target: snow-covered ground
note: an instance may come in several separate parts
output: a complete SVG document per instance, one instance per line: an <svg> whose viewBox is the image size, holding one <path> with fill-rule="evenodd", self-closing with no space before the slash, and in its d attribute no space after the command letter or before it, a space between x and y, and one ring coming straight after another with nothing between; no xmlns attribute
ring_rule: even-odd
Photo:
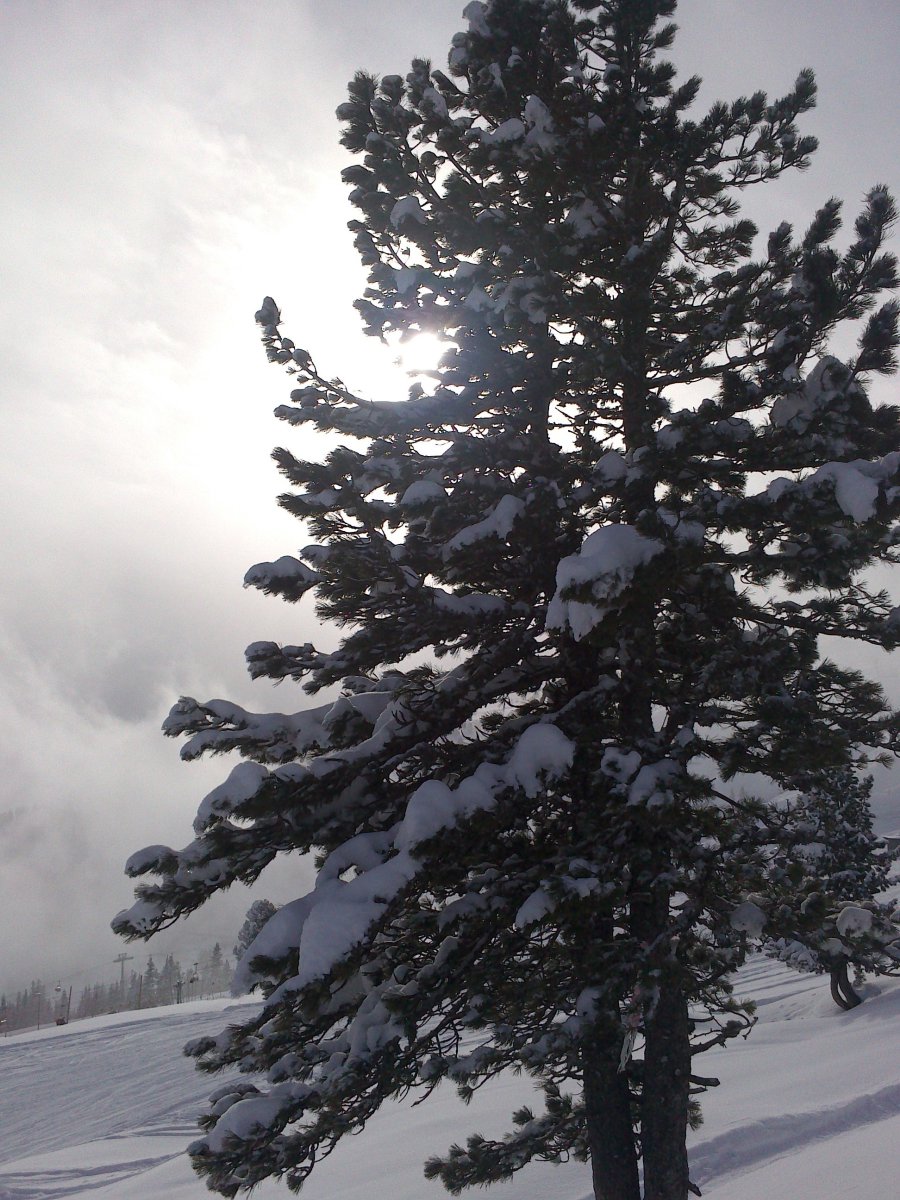
<svg viewBox="0 0 900 1200"><path fill-rule="evenodd" d="M865 1005L847 1014L833 1006L825 979L797 974L765 959L756 959L742 972L740 992L758 1000L760 1022L749 1039L703 1056L699 1070L720 1076L723 1086L704 1097L705 1124L692 1138L692 1175L707 1197L717 1200L888 1200L897 1193L900 1134L900 982L870 984ZM193 1119L206 1094L220 1081L199 1075L179 1051L187 1039L219 1028L249 1003L221 1000L101 1017L0 1040L0 1200L33 1200L90 1195L91 1200L200 1200L209 1193L192 1173L183 1148L195 1135ZM529 1088L525 1081L510 1078L481 1093L465 1108L448 1087L417 1108L406 1102L383 1109L362 1135L345 1141L332 1158L320 1164L303 1191L304 1200L369 1200L374 1184L393 1200L438 1200L447 1193L422 1177L422 1160L476 1129L493 1135L508 1127L508 1116ZM491 1200L583 1200L590 1195L588 1169L582 1164L534 1165L489 1193ZM286 1186L270 1182L253 1193L256 1200L290 1196Z"/></svg>

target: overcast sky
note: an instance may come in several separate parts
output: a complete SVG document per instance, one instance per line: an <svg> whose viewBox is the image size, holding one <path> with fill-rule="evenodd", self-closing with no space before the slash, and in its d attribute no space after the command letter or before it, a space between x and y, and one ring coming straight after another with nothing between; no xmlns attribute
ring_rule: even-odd
<svg viewBox="0 0 900 1200"><path fill-rule="evenodd" d="M368 394L389 396L395 375L390 354L362 336L351 305L362 280L345 222L351 216L338 175L346 162L333 113L355 68L404 73L413 54L443 62L465 0L164 0L4 0L0 6L0 306L2 437L0 484L4 537L0 599L0 990L14 991L36 975L82 983L122 948L107 930L109 919L132 895L121 866L129 853L150 842L186 843L197 802L229 769L223 762L185 766L158 727L177 695L225 696L261 710L303 703L288 690L248 683L242 649L252 640L327 641L308 614L240 588L246 567L304 545L303 530L273 504L280 485L268 451L293 435L270 415L289 383L262 355L252 315L265 293L277 297L291 337L313 350L320 365ZM868 186L883 181L900 191L896 111L900 5L890 0L682 0L674 59L682 75L704 76L703 104L761 88L782 95L803 65L817 70L822 99L804 126L823 143L812 169L760 194L754 216L767 228L786 218L800 224L832 193L844 197L851 217ZM182 954L220 936L228 949L251 896L230 895L180 940ZM289 900L307 868L291 863L254 893ZM879 784L885 818L900 823L891 780Z"/></svg>

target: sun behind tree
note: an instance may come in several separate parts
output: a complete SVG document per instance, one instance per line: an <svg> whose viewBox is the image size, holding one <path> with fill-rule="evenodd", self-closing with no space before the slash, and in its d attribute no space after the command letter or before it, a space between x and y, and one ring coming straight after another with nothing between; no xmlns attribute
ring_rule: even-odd
<svg viewBox="0 0 900 1200"><path fill-rule="evenodd" d="M829 200L800 237L782 224L754 259L755 226L737 213L741 191L806 166L816 142L796 127L816 95L809 70L780 101L758 94L691 116L698 89L658 56L673 43L673 0L496 0L470 3L444 73L417 59L407 77L358 75L339 111L345 147L363 159L344 171L360 218L350 224L371 283L356 307L376 337L428 330L449 343L440 368L394 404L355 397L280 332L278 306L268 297L257 314L269 358L293 372L294 388L278 417L334 436L324 463L274 453L293 490L280 501L316 539L300 556L252 567L247 582L293 601L314 588L319 616L347 631L335 652L258 641L246 651L251 675L342 688L339 700L288 715L255 715L227 702L179 701L165 732L187 736L184 757L233 749L247 759L201 804L195 841L182 852L154 846L130 859L129 874L159 876L113 924L128 937L146 937L235 880L252 881L278 853L316 853L317 887L270 918L254 947L252 974L267 998L258 1017L189 1048L207 1071L233 1065L267 1080L221 1088L192 1153L196 1167L225 1196L282 1174L293 1187L387 1099L454 1081L464 1096L507 1068L527 1070L543 1090L543 1112L520 1111L506 1140L473 1139L427 1165L452 1190L507 1177L533 1159L590 1158L597 1200L639 1200L639 1150L645 1200L686 1200L690 1185L684 1135L695 1110L692 1055L746 1031L753 1016L732 998L729 978L785 898L782 859L812 835L791 809L725 785L744 777L788 788L799 774L895 754L899 727L878 686L820 656L823 635L894 648L900 623L886 596L865 588L864 567L897 560L898 410L869 403L866 377L893 369L898 310L876 300L897 282L894 259L881 248L895 209L884 187L871 189L848 250L834 250L840 205ZM843 364L825 352L833 328L865 316L856 358Z"/></svg>

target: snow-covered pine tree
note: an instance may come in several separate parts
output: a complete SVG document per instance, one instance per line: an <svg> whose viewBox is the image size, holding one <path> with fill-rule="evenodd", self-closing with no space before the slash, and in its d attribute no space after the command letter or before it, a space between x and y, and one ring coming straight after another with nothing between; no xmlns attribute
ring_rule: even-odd
<svg viewBox="0 0 900 1200"><path fill-rule="evenodd" d="M843 1008L852 1008L861 1001L849 981L848 967L853 966L857 973L900 974L900 929L896 927L897 903L876 898L889 887L892 866L900 855L875 835L870 799L873 783L871 775L860 776L851 766L811 771L796 780L797 792L784 797L798 835L787 855L779 860L769 884L772 893L783 891L782 902L769 904L773 912L766 938L769 951L801 970L828 971L835 1001Z"/></svg>
<svg viewBox="0 0 900 1200"><path fill-rule="evenodd" d="M889 884L892 863L896 856L874 832L874 820L870 800L873 784L872 775L862 775L848 767L812 771L797 781L798 792L792 803L798 819L809 823L813 849L806 856L822 889L837 902L865 900L885 890Z"/></svg>
<svg viewBox="0 0 900 1200"><path fill-rule="evenodd" d="M269 899L261 898L252 902L245 915L245 919L238 933L233 952L236 960L240 960L270 918L278 909Z"/></svg>
<svg viewBox="0 0 900 1200"><path fill-rule="evenodd" d="M157 987L158 993L158 1003L166 1005L175 1003L179 996L179 985L182 981L182 970L180 965L171 954L167 954L162 967L159 972Z"/></svg>
<svg viewBox="0 0 900 1200"><path fill-rule="evenodd" d="M143 1007L154 1007L158 1002L158 998L160 982L160 973L151 955L148 959L144 972L142 1002Z"/></svg>
<svg viewBox="0 0 900 1200"><path fill-rule="evenodd" d="M277 416L333 436L324 462L274 455L294 491L281 499L316 539L301 554L251 568L247 584L294 601L313 588L320 617L346 630L336 651L259 641L246 651L251 675L340 690L339 698L286 715L254 714L228 702L181 700L164 728L186 738L184 757L234 750L246 759L203 802L186 849L148 848L128 861L131 876L156 875L113 925L127 937L147 937L234 881L252 882L278 854L316 853L317 886L273 915L243 958L267 999L258 1017L189 1048L208 1071L235 1064L264 1081L220 1088L192 1154L197 1169L226 1196L276 1174L296 1188L345 1133L360 1129L385 1099L453 1080L465 1094L508 1067L527 1069L545 1089L545 1112L518 1112L507 1140L473 1139L427 1167L452 1190L508 1176L531 1160L589 1156L598 1199L638 1200L641 1147L645 1200L684 1200L690 1188L685 1147L693 1053L743 1031L751 1018L729 996L728 976L765 923L780 856L808 835L757 781L787 788L801 771L893 755L899 727L876 684L820 655L822 637L894 648L900 612L861 575L869 563L897 561L898 410L870 403L866 379L893 368L898 309L877 299L897 282L894 259L881 248L895 209L885 188L873 187L844 250L836 250L840 205L829 199L799 237L784 223L756 248L756 228L737 213L742 191L805 166L816 145L795 123L815 102L810 71L779 101L757 93L691 116L698 89L658 56L672 43L674 0L474 0L450 51L449 75L416 60L408 76L357 76L338 114L356 163L344 172L360 217L352 225L371 283L357 307L375 337L437 333L448 345L439 369L395 403L371 403L352 394L279 331L280 311L268 297L257 315L269 358L294 373L295 388ZM826 339L842 321L860 322L858 353L845 363L826 354Z"/></svg>
<svg viewBox="0 0 900 1200"><path fill-rule="evenodd" d="M220 942L216 942L210 952L204 959L201 966L201 992L210 995L225 991L229 988L233 973L230 962L224 956Z"/></svg>

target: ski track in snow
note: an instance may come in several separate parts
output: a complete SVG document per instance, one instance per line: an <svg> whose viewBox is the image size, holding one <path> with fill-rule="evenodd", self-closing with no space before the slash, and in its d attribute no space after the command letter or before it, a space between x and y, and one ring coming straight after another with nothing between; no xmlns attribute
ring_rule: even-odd
<svg viewBox="0 0 900 1200"><path fill-rule="evenodd" d="M888 1086L873 1094L861 1096L847 1104L799 1114L786 1114L761 1120L743 1128L710 1138L695 1149L691 1157L691 1173L695 1181L701 1184L744 1172L749 1168L798 1152L809 1143L831 1138L900 1115L900 1084Z"/></svg>
<svg viewBox="0 0 900 1200"><path fill-rule="evenodd" d="M0 1044L0 1200L41 1200L96 1193L98 1189L114 1187L107 1195L131 1196L125 1182L183 1154L186 1143L195 1135L197 1116L214 1082L198 1073L181 1051L188 1038L219 1031L236 1010L234 1001L214 1001L98 1018L11 1037Z"/></svg>
<svg viewBox="0 0 900 1200"><path fill-rule="evenodd" d="M57 1038L13 1037L0 1044L3 1087L0 1097L0 1164L34 1149L37 1137L43 1150L53 1150L111 1135L133 1132L135 1073L143 1048L153 1045L154 1067L141 1081L141 1134L178 1132L192 1121L210 1088L209 1078L200 1076L182 1055L183 1044L198 1033L218 1031L224 1023L222 1014L184 1014L177 1011L161 1020L138 1020L125 1025L90 1029L91 1020L62 1027ZM40 1132L35 1129L34 1112L40 1112ZM28 1091L29 1106L21 1106L21 1096ZM39 1058L40 1072L34 1069Z"/></svg>
<svg viewBox="0 0 900 1200"><path fill-rule="evenodd" d="M115 1185L123 1185L121 1195L126 1196L128 1191L124 1186L127 1181L156 1167L161 1162L177 1157L182 1151L169 1149L142 1158L131 1155L120 1161L91 1162L87 1157L74 1154L70 1157L68 1165L54 1166L48 1161L29 1170L27 1163L19 1170L6 1174L0 1192L1 1200L48 1200L72 1196L87 1195L100 1188ZM97 1144L100 1150L107 1149L105 1141Z"/></svg>
<svg viewBox="0 0 900 1200"><path fill-rule="evenodd" d="M740 975L736 994L756 999L760 1021L750 1038L704 1056L697 1069L721 1077L722 1085L702 1097L706 1122L691 1138L691 1174L709 1200L847 1200L889 1200L896 1192L895 1146L900 1138L900 987L890 981L868 988L867 1003L847 1014L833 1006L825 978L798 974L766 959L754 959ZM219 1001L103 1017L7 1038L0 1043L0 1200L200 1200L209 1194L191 1170L184 1148L196 1135L196 1118L208 1094L221 1080L200 1075L180 1051L187 1040L241 1018L251 1001ZM510 1111L533 1098L527 1080L504 1078L477 1093L470 1107L462 1106L447 1086L417 1109L408 1103L384 1106L361 1135L348 1139L331 1158L321 1163L303 1191L304 1200L367 1200L374 1181L389 1188L390 1200L436 1200L447 1195L439 1185L422 1180L422 1161L477 1129L493 1137L508 1129ZM572 1162L556 1168L536 1163L490 1191L490 1200L544 1200L549 1191L560 1200L585 1200L591 1193L588 1166ZM287 1200L286 1185L270 1180L254 1191L254 1200Z"/></svg>

